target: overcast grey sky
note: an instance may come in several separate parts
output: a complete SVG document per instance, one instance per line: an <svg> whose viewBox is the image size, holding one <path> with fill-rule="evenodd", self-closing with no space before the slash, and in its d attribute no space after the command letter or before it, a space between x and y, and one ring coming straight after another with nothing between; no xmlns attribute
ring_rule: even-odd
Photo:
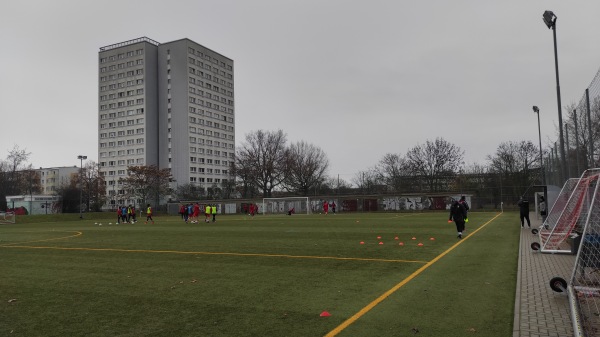
<svg viewBox="0 0 600 337"><path fill-rule="evenodd" d="M350 181L357 172L374 166L386 153L404 153L415 145L440 137L464 149L466 163L485 163L486 156L494 153L500 142L530 140L537 144L537 120L531 106L540 106L543 143L554 141L558 119L552 33L541 20L544 10L553 10L557 16L558 53L563 106L578 101L600 67L599 21L600 1L528 0L483 1L479 0L365 1L331 0L279 0L157 1L153 0L57 1L33 0L29 1L3 1L0 5L0 26L3 53L0 57L0 158L4 158L15 143L31 153L30 162L36 167L79 165L79 153L97 162L98 51L100 47L144 36L163 43L186 37L235 60L236 144L241 144L249 131L282 129L291 141L304 140L322 147L330 159L330 174Z"/></svg>

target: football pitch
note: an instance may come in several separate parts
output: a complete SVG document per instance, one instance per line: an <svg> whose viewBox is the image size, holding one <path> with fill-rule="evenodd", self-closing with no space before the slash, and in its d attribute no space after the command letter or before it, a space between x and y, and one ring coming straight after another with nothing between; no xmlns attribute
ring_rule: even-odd
<svg viewBox="0 0 600 337"><path fill-rule="evenodd" d="M374 213L366 214L218 216L215 223L186 224L177 216L155 216L155 224L116 224L113 218L27 223L27 217L19 217L16 224L0 225L0 336L366 336L510 336L512 331L519 237L518 216L514 213L471 212L463 240L457 239L454 224L447 222L447 212L422 213Z"/></svg>

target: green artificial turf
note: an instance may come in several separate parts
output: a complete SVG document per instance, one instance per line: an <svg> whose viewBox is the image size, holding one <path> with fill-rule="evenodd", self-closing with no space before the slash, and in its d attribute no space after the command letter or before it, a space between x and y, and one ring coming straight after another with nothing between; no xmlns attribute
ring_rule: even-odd
<svg viewBox="0 0 600 337"><path fill-rule="evenodd" d="M467 235L486 223L485 227L452 248L458 242L453 224L447 223L447 213L306 215L284 216L220 216L216 223L185 224L177 217L155 216L155 224L114 224L114 219L96 215L91 219L68 221L55 216L48 220L37 217L19 217L17 224L0 226L0 335L15 336L323 336L333 331L341 336L413 336L418 329L419 336L508 336L512 330L519 233L517 226L507 226L513 215L505 214L489 222L497 214L472 212ZM341 330L340 325L412 274L411 280ZM415 276L416 271L443 253L442 257ZM330 317L320 317L323 312L331 313Z"/></svg>

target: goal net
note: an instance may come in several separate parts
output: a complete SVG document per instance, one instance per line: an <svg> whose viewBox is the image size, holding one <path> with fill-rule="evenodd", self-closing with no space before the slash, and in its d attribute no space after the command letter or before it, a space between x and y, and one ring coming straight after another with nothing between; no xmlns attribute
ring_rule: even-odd
<svg viewBox="0 0 600 337"><path fill-rule="evenodd" d="M14 224L16 221L16 216L14 212L0 212L0 224Z"/></svg>
<svg viewBox="0 0 600 337"><path fill-rule="evenodd" d="M600 186L596 182L593 189L589 194L591 201L588 209L583 218L582 236L577 238L580 242L571 279L567 288L571 310L573 326L577 328L576 332L583 332L575 336L597 336L600 329Z"/></svg>
<svg viewBox="0 0 600 337"><path fill-rule="evenodd" d="M600 175L600 169L590 169L585 171L579 179L569 179L565 184L550 213L541 228L539 233L542 246L541 252L558 253L571 253L570 245L566 244L566 240L573 231L580 232L583 230L583 223L590 210L592 199L598 183L598 179ZM565 197L568 193L570 189L572 191L565 203Z"/></svg>
<svg viewBox="0 0 600 337"><path fill-rule="evenodd" d="M286 198L264 198L262 208L264 214L310 214L309 199L308 197L288 197Z"/></svg>

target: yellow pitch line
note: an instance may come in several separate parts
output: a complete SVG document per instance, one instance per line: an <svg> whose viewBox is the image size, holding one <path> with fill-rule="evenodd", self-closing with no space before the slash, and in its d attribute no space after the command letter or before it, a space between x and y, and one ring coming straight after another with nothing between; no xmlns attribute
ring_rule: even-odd
<svg viewBox="0 0 600 337"><path fill-rule="evenodd" d="M439 260L461 244L466 240L500 216L503 213L498 213L496 216L481 226L462 240L459 241L452 246L416 271L405 279L400 282L363 308L358 312L328 333L325 337L331 337L335 336L352 324L384 300L402 287L424 271Z"/></svg>
<svg viewBox="0 0 600 337"><path fill-rule="evenodd" d="M0 247L9 248L45 249L58 250L96 251L118 252L145 253L188 254L186 255L210 255L233 256L271 257L306 259L326 259L337 260L360 261L388 262L405 263L427 263L426 261L410 260L384 259L359 258L341 257L317 256L301 256L282 254L270 254L248 253L207 252L182 251L164 250L149 250L127 249L101 248L66 247L36 246L26 246L4 245Z"/></svg>
<svg viewBox="0 0 600 337"><path fill-rule="evenodd" d="M76 237L83 235L83 233L78 231L74 232L70 232L72 233L76 233L77 234L63 237L47 239L30 241L11 243L9 243L0 245L0 247L10 247L14 245L19 245L28 243L41 242L51 241L55 240L66 239Z"/></svg>

